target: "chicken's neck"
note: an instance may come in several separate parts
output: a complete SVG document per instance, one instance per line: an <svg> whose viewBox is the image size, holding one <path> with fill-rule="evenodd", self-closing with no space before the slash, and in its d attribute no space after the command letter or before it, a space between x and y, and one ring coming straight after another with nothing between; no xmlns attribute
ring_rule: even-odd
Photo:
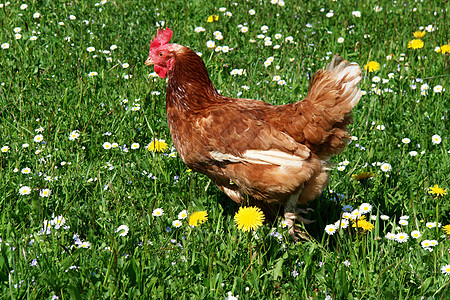
<svg viewBox="0 0 450 300"><path fill-rule="evenodd" d="M194 111L210 105L223 99L218 93L210 79L203 61L195 52L188 48L185 48L184 51L178 54L172 72L169 73L169 79L167 89L166 102L166 106L176 108L180 110L190 110Z"/></svg>

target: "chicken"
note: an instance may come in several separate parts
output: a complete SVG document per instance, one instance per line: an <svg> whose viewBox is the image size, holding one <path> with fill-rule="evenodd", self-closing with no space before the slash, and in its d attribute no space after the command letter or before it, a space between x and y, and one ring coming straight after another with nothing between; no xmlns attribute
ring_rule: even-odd
<svg viewBox="0 0 450 300"><path fill-rule="evenodd" d="M328 182L329 161L331 156L342 152L349 140L347 126L351 121L351 110L359 101L361 94L358 84L361 79L361 68L355 63L350 63L336 55L325 69L317 71L311 81L308 95L300 102L283 105L271 105L259 100L229 98L219 94L210 79L204 62L192 49L176 44L168 44L173 34L170 29L159 30L151 42L149 56L145 62L146 66L154 65L155 72L162 78L168 77L166 100L167 119L174 145L183 162L190 168L207 176L227 195L234 201L243 205L253 205L261 208L269 221L274 219L284 208L284 217L290 226L289 233L295 241L301 232L295 225L295 221L306 223L314 222L300 215L309 210L299 208L320 195Z"/></svg>

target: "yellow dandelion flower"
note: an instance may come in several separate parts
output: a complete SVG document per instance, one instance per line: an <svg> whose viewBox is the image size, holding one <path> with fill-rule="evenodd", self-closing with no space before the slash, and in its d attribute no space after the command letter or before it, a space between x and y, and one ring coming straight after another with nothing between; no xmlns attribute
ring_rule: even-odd
<svg viewBox="0 0 450 300"><path fill-rule="evenodd" d="M445 188L445 190L437 185L433 185L435 186L428 188L431 189L427 192L430 194L438 196L442 196L447 195L447 191Z"/></svg>
<svg viewBox="0 0 450 300"><path fill-rule="evenodd" d="M414 37L419 39L423 37L424 37L424 36L426 32L427 31L415 31L413 34Z"/></svg>
<svg viewBox="0 0 450 300"><path fill-rule="evenodd" d="M206 211L196 211L189 216L189 220L188 222L190 226L194 226L195 227L203 223L208 220L208 215Z"/></svg>
<svg viewBox="0 0 450 300"><path fill-rule="evenodd" d="M373 177L376 174L373 172L359 172L361 173L352 174L352 178L357 181L360 182L367 180Z"/></svg>
<svg viewBox="0 0 450 300"><path fill-rule="evenodd" d="M444 45L440 47L439 48L436 52L439 53L444 53L442 54L450 53L450 45Z"/></svg>
<svg viewBox="0 0 450 300"><path fill-rule="evenodd" d="M380 69L380 64L378 62L374 61L370 61L364 66L364 70L371 72L374 72Z"/></svg>
<svg viewBox="0 0 450 300"><path fill-rule="evenodd" d="M375 226L371 223L365 220L365 215L363 215L357 220L353 223L352 227L356 227L361 228L366 231L371 231Z"/></svg>
<svg viewBox="0 0 450 300"><path fill-rule="evenodd" d="M424 42L420 39L415 39L410 41L409 41L407 46L408 48L417 49L423 48L424 44Z"/></svg>
<svg viewBox="0 0 450 300"><path fill-rule="evenodd" d="M240 207L238 213L235 215L234 220L239 230L246 232L253 230L262 225L264 221L265 217L263 212L257 207Z"/></svg>
<svg viewBox="0 0 450 300"><path fill-rule="evenodd" d="M168 149L168 145L164 140L160 140L156 139L152 141L147 147L148 150L154 152L163 152Z"/></svg>
<svg viewBox="0 0 450 300"><path fill-rule="evenodd" d="M207 22L210 23L214 21L218 21L219 17L219 15L211 15L207 18Z"/></svg>
<svg viewBox="0 0 450 300"><path fill-rule="evenodd" d="M450 224L443 226L442 228L447 235L450 235Z"/></svg>

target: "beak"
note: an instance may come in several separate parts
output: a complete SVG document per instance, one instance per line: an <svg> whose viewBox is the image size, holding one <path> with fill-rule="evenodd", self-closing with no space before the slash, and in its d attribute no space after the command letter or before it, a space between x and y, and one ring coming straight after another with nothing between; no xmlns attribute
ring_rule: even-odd
<svg viewBox="0 0 450 300"><path fill-rule="evenodd" d="M154 64L155 63L151 60L150 56L145 62L146 67L147 66L150 66Z"/></svg>

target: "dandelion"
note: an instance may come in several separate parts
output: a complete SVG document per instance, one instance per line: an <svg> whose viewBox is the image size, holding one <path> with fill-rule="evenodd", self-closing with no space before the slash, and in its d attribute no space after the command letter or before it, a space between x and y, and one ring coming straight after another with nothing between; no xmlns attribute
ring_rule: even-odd
<svg viewBox="0 0 450 300"><path fill-rule="evenodd" d="M438 47L437 48L436 52L438 53L447 54L445 53L450 53L450 45L442 45L444 46Z"/></svg>
<svg viewBox="0 0 450 300"><path fill-rule="evenodd" d="M147 149L152 152L163 152L168 149L168 145L164 140L154 139L147 147Z"/></svg>
<svg viewBox="0 0 450 300"><path fill-rule="evenodd" d="M426 32L427 31L415 31L413 34L414 37L418 39L423 38Z"/></svg>
<svg viewBox="0 0 450 300"><path fill-rule="evenodd" d="M383 163L380 167L383 172L388 172L392 170L392 168L390 164L388 163Z"/></svg>
<svg viewBox="0 0 450 300"><path fill-rule="evenodd" d="M441 272L445 275L447 276L450 275L450 264L448 264L441 267Z"/></svg>
<svg viewBox="0 0 450 300"><path fill-rule="evenodd" d="M43 141L44 137L43 139L43 135L36 135L33 140L38 143Z"/></svg>
<svg viewBox="0 0 450 300"><path fill-rule="evenodd" d="M419 49L423 48L424 44L424 42L420 39L416 39L409 41L407 47L410 48L415 49Z"/></svg>
<svg viewBox="0 0 450 300"><path fill-rule="evenodd" d="M19 190L19 194L22 195L27 195L31 193L31 188L28 186L22 186Z"/></svg>
<svg viewBox="0 0 450 300"><path fill-rule="evenodd" d="M443 226L442 228L447 235L450 235L450 224Z"/></svg>
<svg viewBox="0 0 450 300"><path fill-rule="evenodd" d="M206 211L196 211L191 214L188 221L189 225L195 227L203 223L208 220L208 215Z"/></svg>
<svg viewBox="0 0 450 300"><path fill-rule="evenodd" d="M432 143L436 145L441 143L441 141L442 141L440 136L438 135L433 135L432 138Z"/></svg>
<svg viewBox="0 0 450 300"><path fill-rule="evenodd" d="M126 225L120 225L115 231L116 233L119 232L119 236L125 236L127 235L129 231L129 227Z"/></svg>
<svg viewBox="0 0 450 300"><path fill-rule="evenodd" d="M421 237L421 235L420 231L414 230L416 231L413 231L410 233L412 238L417 239Z"/></svg>
<svg viewBox="0 0 450 300"><path fill-rule="evenodd" d="M182 224L180 220L174 220L172 223L173 226L177 228L179 228Z"/></svg>
<svg viewBox="0 0 450 300"><path fill-rule="evenodd" d="M445 190L437 185L433 185L435 186L428 188L431 189L427 192L430 194L438 196L442 196L447 195L447 191L445 188Z"/></svg>
<svg viewBox="0 0 450 300"><path fill-rule="evenodd" d="M262 211L257 207L240 207L238 213L235 215L234 220L239 230L248 231L253 230L262 225L265 217Z"/></svg>
<svg viewBox="0 0 450 300"><path fill-rule="evenodd" d="M41 189L40 192L40 196L43 197L49 197L51 193L51 190L49 189Z"/></svg>
<svg viewBox="0 0 450 300"><path fill-rule="evenodd" d="M336 228L335 224L330 224L326 226L324 230L325 230L325 231L328 235L332 235L336 232Z"/></svg>
<svg viewBox="0 0 450 300"><path fill-rule="evenodd" d="M156 209L152 212L152 214L153 216L158 217L162 216L164 213L163 209L162 208L158 208Z"/></svg>
<svg viewBox="0 0 450 300"><path fill-rule="evenodd" d="M207 22L210 23L215 22L213 21L218 21L219 19L219 15L211 15L207 18Z"/></svg>
<svg viewBox="0 0 450 300"><path fill-rule="evenodd" d="M357 220L352 226L352 227L356 227L361 228L365 231L371 231L371 230L376 227L371 223L365 220L365 216L363 216Z"/></svg>
<svg viewBox="0 0 450 300"><path fill-rule="evenodd" d="M178 215L178 219L186 219L188 215L188 212L186 210L182 210Z"/></svg>
<svg viewBox="0 0 450 300"><path fill-rule="evenodd" d="M364 66L364 70L371 72L374 72L380 69L380 64L378 62L374 61L370 61Z"/></svg>

